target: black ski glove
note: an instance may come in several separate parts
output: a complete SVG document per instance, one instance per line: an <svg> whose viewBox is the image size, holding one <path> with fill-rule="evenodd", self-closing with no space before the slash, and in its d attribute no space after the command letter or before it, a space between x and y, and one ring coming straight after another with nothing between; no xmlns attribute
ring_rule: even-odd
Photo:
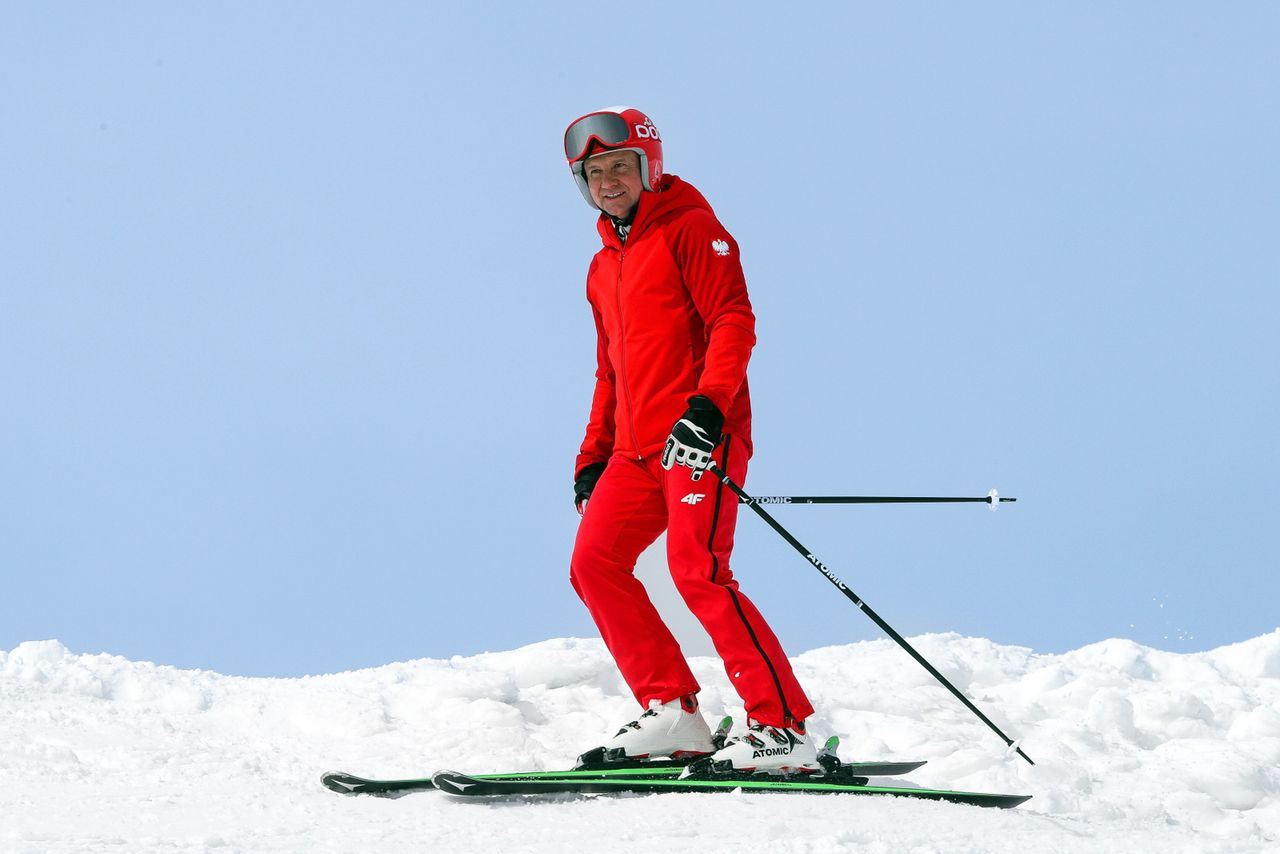
<svg viewBox="0 0 1280 854"><path fill-rule="evenodd" d="M675 465L683 465L692 469L691 479L697 481L712 462L712 453L721 441L724 416L713 402L704 395L696 395L688 399L689 408L673 427L664 449L662 459L664 469L669 470Z"/></svg>
<svg viewBox="0 0 1280 854"><path fill-rule="evenodd" d="M588 500L598 480L605 469L606 463L593 463L583 467L574 481L574 502L579 514L583 513Z"/></svg>

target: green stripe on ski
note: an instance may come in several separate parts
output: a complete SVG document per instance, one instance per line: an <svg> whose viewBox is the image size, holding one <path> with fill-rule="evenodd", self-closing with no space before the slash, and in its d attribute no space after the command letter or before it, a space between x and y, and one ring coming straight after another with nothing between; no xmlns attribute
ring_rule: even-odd
<svg viewBox="0 0 1280 854"><path fill-rule="evenodd" d="M590 779L616 777L625 777L633 779L644 778L652 775L658 777L675 777L685 770L685 766L655 766L647 768L598 769L530 772L509 772L493 774L471 775L478 779L497 780L530 780L535 781L539 779Z"/></svg>

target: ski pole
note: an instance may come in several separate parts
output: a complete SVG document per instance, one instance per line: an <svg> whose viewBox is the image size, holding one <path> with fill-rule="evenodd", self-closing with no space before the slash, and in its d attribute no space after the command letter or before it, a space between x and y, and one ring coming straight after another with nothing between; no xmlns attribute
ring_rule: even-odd
<svg viewBox="0 0 1280 854"><path fill-rule="evenodd" d="M1030 764L1035 764L1025 752L932 665L919 652L805 547L770 515L720 468L713 461L707 470L717 477L737 495L742 502L747 504L810 563L887 634L993 731Z"/></svg>
<svg viewBox="0 0 1280 854"><path fill-rule="evenodd" d="M994 488L988 495L977 497L927 497L905 496L753 496L749 498L738 498L742 504L894 504L917 503L986 503L994 510L1001 503L1017 502L1016 498L999 496Z"/></svg>

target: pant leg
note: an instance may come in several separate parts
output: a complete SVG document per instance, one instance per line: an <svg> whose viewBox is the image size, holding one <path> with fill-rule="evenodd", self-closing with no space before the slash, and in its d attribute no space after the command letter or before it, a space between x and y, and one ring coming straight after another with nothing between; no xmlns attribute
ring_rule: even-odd
<svg viewBox="0 0 1280 854"><path fill-rule="evenodd" d="M654 699L663 703L700 689L678 644L649 599L646 590L634 574L636 559L667 526L667 513L660 479L642 462L614 456L594 488L579 527L571 562L570 581L589 611L631 691L643 707Z"/></svg>
<svg viewBox="0 0 1280 854"><path fill-rule="evenodd" d="M665 498L668 515L668 561L677 589L710 636L733 684L743 701L749 717L772 727L805 720L813 711L775 634L750 600L741 591L729 567L738 507L737 495L709 474L694 483L687 468L677 467L664 473ZM728 437L716 452L717 462L736 483L744 483L747 467L745 448Z"/></svg>

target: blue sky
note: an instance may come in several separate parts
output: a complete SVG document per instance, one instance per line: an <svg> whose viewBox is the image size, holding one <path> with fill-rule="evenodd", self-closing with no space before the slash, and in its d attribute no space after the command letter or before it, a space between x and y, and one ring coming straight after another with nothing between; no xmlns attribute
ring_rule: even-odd
<svg viewBox="0 0 1280 854"><path fill-rule="evenodd" d="M762 494L983 494L993 486L1020 501L992 515L979 507L778 507L776 516L900 632L955 631L1056 652L1115 635L1182 651L1250 638L1278 626L1276 513L1280 284L1280 9L1271 3L875 4L646 4L640 8L464 3L8 4L0 17L0 649L51 636L74 648L249 675L292 675L501 648L594 630L566 580L576 520L568 484L592 386L594 340L582 279L599 237L559 152L566 121L604 104L635 103L662 129L668 169L700 186L741 245L761 338L750 366L757 451L746 487ZM877 636L877 630L753 514L741 514L734 570L792 651Z"/></svg>

